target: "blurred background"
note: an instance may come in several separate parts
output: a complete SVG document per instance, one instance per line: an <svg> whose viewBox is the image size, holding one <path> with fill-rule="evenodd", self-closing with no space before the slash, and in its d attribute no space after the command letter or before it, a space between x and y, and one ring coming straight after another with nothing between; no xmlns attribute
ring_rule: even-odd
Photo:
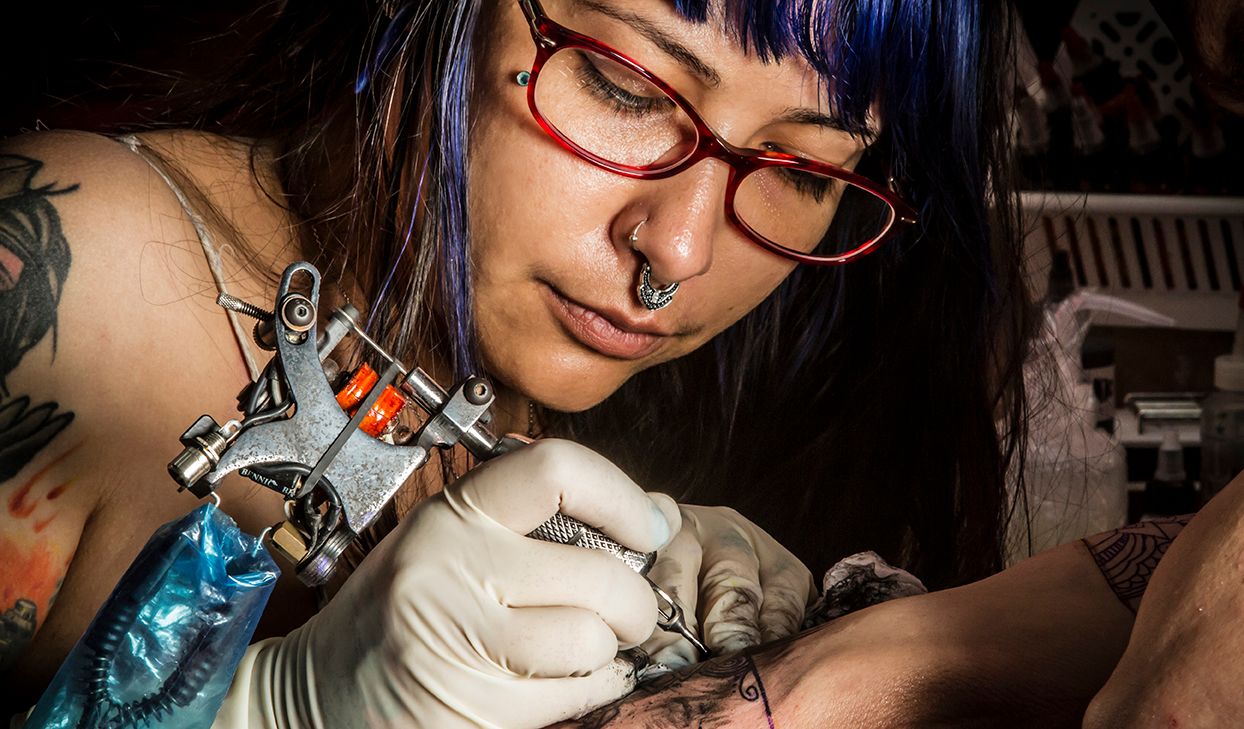
<svg viewBox="0 0 1244 729"><path fill-rule="evenodd" d="M1237 337L1244 239L1244 120L1221 109L1197 89L1175 38L1148 0L1046 0L1021 3L1013 125L1022 187L1032 290L1044 304L1048 327L1032 366L1034 394L1046 405L1037 409L1025 473L1030 489L1036 549L1140 518L1194 510L1244 466L1244 341ZM209 3L139 2L97 2L76 11L54 3L28 4L0 50L6 74L0 111L0 137L43 128L99 129L131 117L134 100L184 74L196 75L224 64L264 26L272 6L231 0Z"/></svg>

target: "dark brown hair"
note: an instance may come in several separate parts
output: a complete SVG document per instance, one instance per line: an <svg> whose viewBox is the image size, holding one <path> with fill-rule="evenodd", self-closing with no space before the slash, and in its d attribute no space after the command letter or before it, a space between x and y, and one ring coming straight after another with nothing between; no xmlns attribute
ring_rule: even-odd
<svg viewBox="0 0 1244 729"><path fill-rule="evenodd" d="M872 548L937 587L977 579L1000 569L1012 504L1007 473L1018 473L1026 418L1021 372L1033 319L1023 279L1006 122L1011 89L1011 16L1005 3L887 1L865 14L855 2L778 0L753 7L740 0L676 0L676 9L695 22L716 22L768 61L797 53L835 83L827 106L848 122L860 122L875 104L885 127L858 170L879 179L893 174L922 216L919 228L857 263L834 269L799 268L762 305L696 353L636 375L607 401L583 414L544 413L550 431L580 440L615 460L640 483L697 503L731 505L786 544L816 571L851 552ZM273 5L258 15L268 27L233 73L194 89L191 100L171 103L159 122L260 140L274 149L281 189L271 193L301 221L308 253L330 279L348 275L369 296L372 332L396 351L442 358L460 375L478 370L467 261L466 156L474 44L482 19L482 0L333 4L310 1Z"/></svg>

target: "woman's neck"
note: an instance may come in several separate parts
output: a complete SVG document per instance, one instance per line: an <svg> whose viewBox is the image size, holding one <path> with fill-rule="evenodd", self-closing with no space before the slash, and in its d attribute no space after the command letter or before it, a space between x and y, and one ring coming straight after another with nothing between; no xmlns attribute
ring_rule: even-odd
<svg viewBox="0 0 1244 729"><path fill-rule="evenodd" d="M530 437L534 437L539 430L534 418L534 407L530 398L508 388L497 386L496 397L492 410L494 419L491 428L497 435L513 433Z"/></svg>

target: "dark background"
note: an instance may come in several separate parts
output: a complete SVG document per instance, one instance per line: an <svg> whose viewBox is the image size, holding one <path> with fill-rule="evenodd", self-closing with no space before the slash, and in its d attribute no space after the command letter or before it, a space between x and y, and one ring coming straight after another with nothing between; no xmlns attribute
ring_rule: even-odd
<svg viewBox="0 0 1244 729"><path fill-rule="evenodd" d="M78 8L45 0L24 4L19 15L6 10L5 37L0 50L0 138L41 128L104 129L117 122L132 121L143 95L167 88L174 78L207 75L226 67L264 26L264 16L280 3L234 0L193 3L125 0L102 1ZM1093 334L1113 347L1118 362L1116 393L1173 390L1201 393L1211 388L1212 358L1230 349L1230 332L1098 327ZM1214 114L1226 137L1228 151L1218 163L1224 172L1217 186L1207 190L1202 169L1192 169L1186 139L1157 156L1163 163L1146 172L1146 192L1181 195L1200 194L1244 194L1244 122L1228 114ZM1052 59L1063 44L1063 32L1081 0L1019 0L1020 15L1031 46L1038 59ZM1028 176L1027 187L1102 192L1137 192L1133 190L1096 186L1096 180L1056 175L1059 167L1082 171L1089 166L1063 149L1035 162L1040 174ZM1098 168L1114 168L1128 163L1125 152Z"/></svg>
<svg viewBox="0 0 1244 729"><path fill-rule="evenodd" d="M117 0L78 4L36 0L22 4L20 13L6 9L4 41L0 43L4 97L0 104L0 137L40 127L72 127L91 126L126 117L120 109L136 93L160 84L160 74L211 72L228 61L260 24L246 18L268 2L227 0L194 3L166 1ZM1080 0L1019 0L1018 7L1031 42L1038 55L1052 56L1060 45L1059 31L1066 23Z"/></svg>
<svg viewBox="0 0 1244 729"><path fill-rule="evenodd" d="M41 128L98 128L114 122L132 120L132 100L150 89L163 88L171 74L200 75L219 68L244 46L254 27L245 20L262 2L233 0L191 3L113 0L81 5L35 0L4 9L4 39L0 44L0 93L0 137Z"/></svg>

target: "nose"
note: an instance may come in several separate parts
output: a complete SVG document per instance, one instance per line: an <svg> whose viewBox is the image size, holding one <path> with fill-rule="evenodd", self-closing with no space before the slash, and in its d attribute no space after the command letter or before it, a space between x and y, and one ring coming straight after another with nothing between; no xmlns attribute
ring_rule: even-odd
<svg viewBox="0 0 1244 729"><path fill-rule="evenodd" d="M719 227L724 225L723 202L730 168L715 160L705 160L699 164L670 178L642 183L648 218L635 234L634 248L645 257L651 267L653 284L661 286L683 282L707 272L712 265L714 240Z"/></svg>

